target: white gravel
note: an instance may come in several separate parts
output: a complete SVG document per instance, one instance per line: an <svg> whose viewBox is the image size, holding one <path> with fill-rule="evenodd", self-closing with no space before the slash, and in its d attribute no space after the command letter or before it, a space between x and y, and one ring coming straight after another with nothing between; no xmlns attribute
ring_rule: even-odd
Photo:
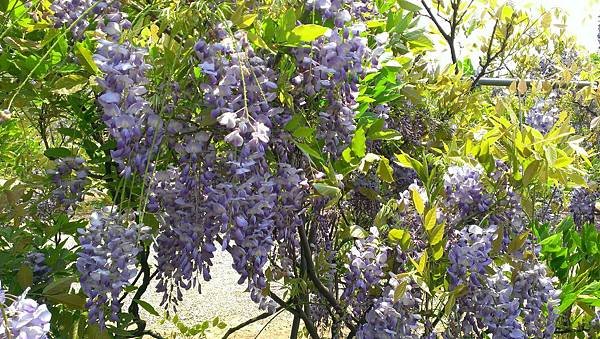
<svg viewBox="0 0 600 339"><path fill-rule="evenodd" d="M215 252L214 265L211 269L212 279L208 282L202 281L202 294L198 293L197 289L192 289L184 292L183 302L179 304L177 314L179 318L185 325L190 327L207 320L211 320L216 317L227 324L227 328L222 330L215 327L206 333L208 338L221 338L228 328L237 325L242 322L263 313L254 302L250 300L249 293L245 292L245 285L237 285L239 276L232 267L232 261L228 252ZM292 321L292 315L284 311L268 324L258 337L263 339L280 338L289 338ZM150 314L140 308L140 316L148 322L148 328L166 337L173 338L184 338L170 320L161 321L164 317L157 317ZM254 338L269 321L271 317L254 323L234 333L230 338ZM155 292L156 280L153 280L148 288L142 299L154 306L159 313L166 314L164 310L158 306L162 298L162 294Z"/></svg>

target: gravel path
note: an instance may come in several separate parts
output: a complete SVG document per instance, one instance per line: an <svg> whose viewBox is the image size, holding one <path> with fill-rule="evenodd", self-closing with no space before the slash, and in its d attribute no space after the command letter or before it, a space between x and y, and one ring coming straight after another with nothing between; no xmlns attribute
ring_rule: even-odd
<svg viewBox="0 0 600 339"><path fill-rule="evenodd" d="M195 288L184 292L183 302L179 304L177 314L180 320L187 326L191 327L206 320L211 320L216 317L227 324L227 328L222 330L215 327L206 333L208 338L221 338L227 329L262 313L256 304L250 300L249 293L244 292L245 286L236 284L239 276L231 266L232 262L229 253L220 251L215 253L214 264L211 270L212 279L208 282L202 281L202 295ZM288 338L291 329L292 317L288 312L282 312L268 324L258 337L262 339ZM162 317L153 316L142 309L140 314L148 323L150 329L166 337L175 338L185 338L169 320L162 322ZM271 317L249 325L233 334L229 338L254 338L269 321ZM158 306L163 296L153 290L156 283L154 279L144 296L143 300L152 304L159 313L165 313Z"/></svg>

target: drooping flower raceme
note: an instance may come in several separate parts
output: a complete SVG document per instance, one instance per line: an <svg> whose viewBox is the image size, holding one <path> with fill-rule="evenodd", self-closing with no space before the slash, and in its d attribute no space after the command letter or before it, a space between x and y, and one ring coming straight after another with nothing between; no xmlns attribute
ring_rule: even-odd
<svg viewBox="0 0 600 339"><path fill-rule="evenodd" d="M46 304L39 304L34 299L25 298L29 289L27 289L9 305L7 305L6 293L2 288L0 282L0 338L4 339L8 338L7 332L11 338L26 339L45 339L50 330L50 326L51 314L48 310Z"/></svg>
<svg viewBox="0 0 600 339"><path fill-rule="evenodd" d="M525 119L525 123L537 130L543 134L548 133L558 118L559 109L555 106L555 95L553 92L547 100L539 100L530 110L526 115Z"/></svg>
<svg viewBox="0 0 600 339"><path fill-rule="evenodd" d="M32 252L27 255L27 260L32 268L34 281L38 282L39 281L43 281L47 279L49 274L51 271L50 267L48 267L46 262L46 258L44 254L40 252Z"/></svg>
<svg viewBox="0 0 600 339"><path fill-rule="evenodd" d="M83 292L89 297L85 307L89 310L89 320L104 327L106 311L110 314L110 320L118 321L118 313L121 309L121 303L119 297L124 287L128 285L137 273L137 255L140 250L139 241L150 229L137 224L114 211L117 207L106 207L101 210L92 213L89 224L87 228L78 230L81 235L79 239L82 248L78 255L76 266L80 274L80 280Z"/></svg>
<svg viewBox="0 0 600 339"><path fill-rule="evenodd" d="M444 188L446 195L445 205L454 211L456 215L448 215L452 223L455 223L466 217L471 217L476 214L485 212L489 209L491 202L491 198L488 194L481 180L482 174L482 170L467 165L463 166L452 166L448 168L447 172L444 176Z"/></svg>
<svg viewBox="0 0 600 339"><path fill-rule="evenodd" d="M357 330L357 338L362 339L383 339L404 338L402 339L414 338L419 334L418 330L420 317L416 312L422 301L413 294L413 287L409 281L399 281L392 276L388 285L383 292L381 297L376 299L373 306L367 313L365 318L366 322ZM398 298L395 295L396 288L401 284L406 284L403 294Z"/></svg>
<svg viewBox="0 0 600 339"><path fill-rule="evenodd" d="M515 256L512 261L519 269L515 270L513 266L506 264L498 266L493 262L492 249L497 230L493 227L484 229L478 226L470 225L457 232L458 240L450 246L448 257L450 264L447 271L450 283L450 290L460 290L460 297L456 300L455 320L461 324L460 333L468 336L487 331L495 338L522 338L526 337L551 338L554 331L558 314L556 308L559 302L559 291L555 290L552 279L547 276L545 267L534 258L526 256ZM504 250L500 246L497 250ZM455 331L452 335L459 335Z"/></svg>
<svg viewBox="0 0 600 339"><path fill-rule="evenodd" d="M343 280L346 286L341 297L348 302L352 308L353 313L359 317L370 308L374 301L369 292L372 289L377 289L382 282L382 279L386 278L385 274L390 248L380 243L379 236L379 231L375 226L370 229L371 234L367 238L357 240L354 246L348 254L348 271L345 275Z"/></svg>
<svg viewBox="0 0 600 339"><path fill-rule="evenodd" d="M86 16L86 11L98 1L92 0L54 0L50 6L50 9L53 13L50 18L53 23L55 28L59 28L65 26L69 26L78 19L79 21L72 27L71 32L75 39L81 39L85 30L86 30L89 25L89 16L94 13L88 13ZM101 1L93 10L97 12L101 11L104 6L107 4Z"/></svg>
<svg viewBox="0 0 600 339"><path fill-rule="evenodd" d="M358 84L365 72L362 64L369 61L369 50L366 38L361 37L360 33L366 30L366 25L361 21L363 16L354 16L359 22L353 25L350 11L360 11L359 7L349 6L349 2L343 1L307 1L307 10L314 9L322 15L323 20L333 19L334 27L311 43L310 47L301 47L294 50L298 74L291 80L297 92L302 93L298 102L299 107L307 107L306 97L316 97L325 99L325 105L319 106L317 136L324 141L324 150L338 156L350 140L353 133L356 128L354 121L357 107Z"/></svg>
<svg viewBox="0 0 600 339"><path fill-rule="evenodd" d="M112 138L116 141L116 149L111 151L111 157L119 165L120 175L127 177L134 171L143 175L153 170L151 158L156 155L164 133L162 120L153 110L144 96L147 92L145 86L147 82L146 73L150 67L144 60L145 51L135 47L129 42L118 43L122 30L129 28L131 24L120 11L118 2L113 2L110 7L105 9L104 20L98 25L107 38L99 41L94 60L105 76L97 81L105 92L97 98L104 111L102 118L106 125Z"/></svg>
<svg viewBox="0 0 600 339"><path fill-rule="evenodd" d="M576 226L580 228L586 223L594 223L594 213L595 207L596 195L591 192L587 189L582 187L578 187L572 190L569 209L573 217L573 220Z"/></svg>
<svg viewBox="0 0 600 339"><path fill-rule="evenodd" d="M56 169L46 170L56 188L52 191L52 198L67 212L73 212L76 204L84 200L84 190L85 186L88 182L88 171L85 165L84 159L80 157L67 157L55 159Z"/></svg>

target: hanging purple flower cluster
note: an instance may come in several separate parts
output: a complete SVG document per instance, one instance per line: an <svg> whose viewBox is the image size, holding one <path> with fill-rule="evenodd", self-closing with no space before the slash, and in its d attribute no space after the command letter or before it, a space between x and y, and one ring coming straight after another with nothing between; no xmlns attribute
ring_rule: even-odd
<svg viewBox="0 0 600 339"><path fill-rule="evenodd" d="M460 330L463 335L474 335L478 333L489 332L495 337L522 338L528 336L550 338L554 331L557 314L555 308L558 303L558 292L554 289L552 281L547 275L544 266L531 258L527 259L517 257L513 259L521 270L516 272L508 263L498 267L493 263L492 247L497 231L495 227L484 229L478 226L470 225L457 232L458 240L450 246L448 257L450 264L447 271L450 282L450 290L460 290L456 303L456 321L462 324Z"/></svg>
<svg viewBox="0 0 600 339"><path fill-rule="evenodd" d="M595 219L594 215L595 211L596 194L585 188L581 187L578 187L572 190L571 197L569 208L570 213L572 214L575 225L580 228L586 223L594 223Z"/></svg>
<svg viewBox="0 0 600 339"><path fill-rule="evenodd" d="M371 234L367 238L357 240L347 256L349 263L347 267L348 270L343 279L345 286L342 296L342 299L346 300L355 316L360 317L372 306L374 301L370 292L374 289L380 288L380 285L386 276L385 274L390 248L381 243L379 239L379 231L375 226L370 229Z"/></svg>
<svg viewBox="0 0 600 339"><path fill-rule="evenodd" d="M466 165L464 166L452 166L448 168L447 172L444 176L444 188L446 196L444 204L450 211L447 212L447 216L452 225L462 220L487 211L490 207L492 199L488 194L482 182L482 171L478 169Z"/></svg>
<svg viewBox="0 0 600 339"><path fill-rule="evenodd" d="M366 25L360 22L351 26L346 25L352 21L352 17L344 1L308 1L307 9L314 8L322 14L323 20L333 19L335 27L316 40L307 48L301 47L294 50L298 74L292 80L298 91L306 96L324 99L325 103L319 107L317 137L323 140L325 151L338 155L349 142L356 127L354 121L357 106L358 84L365 71L362 64L369 60L369 49L365 38L360 37L360 33L366 30ZM301 106L306 106L306 100L302 99L297 103ZM359 10L359 7L351 6L351 10Z"/></svg>
<svg viewBox="0 0 600 339"><path fill-rule="evenodd" d="M88 171L84 164L84 159L80 157L67 157L55 159L56 169L47 170L47 174L49 175L51 180L56 187L52 193L52 198L67 212L73 212L76 204L84 200L84 188L88 181Z"/></svg>
<svg viewBox="0 0 600 339"><path fill-rule="evenodd" d="M51 314L48 310L45 304L40 304L32 299L26 298L29 289L25 290L22 295L16 297L8 295L2 287L0 282L0 338L39 339L45 339L50 330L50 326ZM8 300L13 300L9 306L6 302Z"/></svg>
<svg viewBox="0 0 600 339"><path fill-rule="evenodd" d="M283 112L283 109L274 105L277 86L275 82L276 74L269 66L267 61L254 52L248 41L244 31L230 32L224 23L216 28L217 43L209 43L201 39L194 47L206 80L201 86L204 93L204 100L212 115L222 127L224 138L232 147L223 166L231 179L211 185L209 196L221 217L220 231L224 233L222 246L229 251L233 259L233 266L240 275L239 284L247 280L252 299L266 308L273 309L261 291L267 286L264 271L268 253L275 243L273 237L275 226L274 213L278 201L276 184L268 166L265 153L269 142L273 119Z"/></svg>
<svg viewBox="0 0 600 339"><path fill-rule="evenodd" d="M156 155L164 133L162 120L153 110L144 97L148 93L145 85L148 81L145 74L151 67L144 62L145 50L133 47L130 42L118 43L122 30L130 28L131 24L120 10L120 4L117 0L104 10L103 17L98 26L105 35L107 40L100 40L97 49L94 60L105 76L97 81L105 92L97 98L104 111L102 118L106 125L112 138L116 141L116 149L111 151L112 159L118 164L121 175L127 177L131 174L132 170L143 175L153 170L151 159Z"/></svg>
<svg viewBox="0 0 600 339"><path fill-rule="evenodd" d="M266 61L254 52L248 41L244 31L238 31L232 35L224 24L220 24L216 29L217 37L221 40L217 43L210 44L203 40L199 40L194 48L200 62L200 67L207 80L201 87L204 92L205 103L210 108L212 117L229 132L224 139L235 147L241 147L245 144L246 153L263 153L266 145L270 140L271 119L277 115L283 113L283 108L274 106L273 102L276 98L276 73L268 66Z"/></svg>
<svg viewBox="0 0 600 339"><path fill-rule="evenodd" d="M543 134L545 134L549 132L558 118L559 108L555 106L555 99L557 95L554 91L550 95L547 100L539 100L527 113L525 119L525 123L537 130Z"/></svg>
<svg viewBox="0 0 600 339"><path fill-rule="evenodd" d="M158 214L160 225L160 231L154 245L158 270L158 278L157 291L163 293L163 299L161 304L175 305L182 300L182 289L189 289L197 285L197 279L196 274L201 274L204 280L210 280L210 269L216 248L214 244L217 234L220 230L220 224L223 208L220 204L210 202L203 194L201 183L197 181L198 177L185 166L183 172L177 169L171 169L156 173L155 182L148 208L152 211L160 206L164 213Z"/></svg>
<svg viewBox="0 0 600 339"><path fill-rule="evenodd" d="M468 336L480 333L487 328L497 337L509 337L513 338L524 337L523 330L515 320L519 313L519 301L512 297L512 288L508 279L500 271L488 276L487 269L492 265L492 259L490 255L495 229L491 228L485 230L475 225L471 225L457 232L460 238L449 250L448 257L450 264L448 268L448 275L450 279L450 290L460 288L465 289L461 297L457 299L457 309L462 325L461 332Z"/></svg>
<svg viewBox="0 0 600 339"><path fill-rule="evenodd" d="M139 242L150 229L129 220L115 211L116 207L106 207L101 210L92 213L89 224L87 228L77 230L81 235L79 239L82 248L78 255L78 259L76 265L79 272L82 290L88 297L87 305L89 321L96 323L103 329L107 310L112 321L118 321L118 314L121 309L121 303L119 297L125 286L129 285L137 272L137 255L140 251Z"/></svg>
<svg viewBox="0 0 600 339"><path fill-rule="evenodd" d="M50 267L47 266L46 262L46 258L44 254L40 252L32 252L27 254L27 261L32 268L34 282L38 282L47 280L51 271Z"/></svg>
<svg viewBox="0 0 600 339"><path fill-rule="evenodd" d="M376 299L373 306L367 313L365 318L366 322L359 327L357 334L357 338L362 339L381 339L403 338L405 339L417 337L419 328L418 321L422 318L416 313L422 301L418 296L413 293L413 287L406 277L403 281L399 281L392 276L389 284L383 292L382 296ZM405 284L405 288L404 292L399 298L394 294L400 284Z"/></svg>
<svg viewBox="0 0 600 339"><path fill-rule="evenodd" d="M83 38L83 34L89 25L88 17L94 13L88 13L86 16L86 11L96 3L96 1L90 0L54 0L50 6L50 9L53 13L50 19L54 24L55 29L65 26L69 26L77 20L80 20L72 27L71 32L75 39L79 39ZM97 14L107 5L103 2L99 2L92 11Z"/></svg>
<svg viewBox="0 0 600 339"><path fill-rule="evenodd" d="M556 322L559 314L557 308L560 303L560 290L555 289L554 284L557 279L548 277L546 269L544 265L533 261L525 261L522 267L516 274L516 279L514 279L514 294L519 297L524 326L527 337L544 338L552 338L556 326Z"/></svg>

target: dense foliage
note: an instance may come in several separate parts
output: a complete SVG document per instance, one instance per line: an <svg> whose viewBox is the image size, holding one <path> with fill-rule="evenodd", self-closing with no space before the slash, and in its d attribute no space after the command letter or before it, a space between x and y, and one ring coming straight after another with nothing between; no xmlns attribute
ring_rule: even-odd
<svg viewBox="0 0 600 339"><path fill-rule="evenodd" d="M0 338L118 338L166 335L146 326L147 315L173 320L182 335L212 336L228 326L220 320L198 319L199 324L188 328L177 317L178 306L185 303L183 292L210 283L215 252L227 251L250 299L268 316L283 309L293 315L291 337L426 338L515 338L592 337L600 332L600 229L597 222L600 167L598 157L598 57L579 50L563 30L561 13L525 11L485 1L327 0L206 1L0 0L0 148ZM480 86L489 76L514 78L509 88ZM164 296L159 306L143 300L149 287Z"/></svg>

